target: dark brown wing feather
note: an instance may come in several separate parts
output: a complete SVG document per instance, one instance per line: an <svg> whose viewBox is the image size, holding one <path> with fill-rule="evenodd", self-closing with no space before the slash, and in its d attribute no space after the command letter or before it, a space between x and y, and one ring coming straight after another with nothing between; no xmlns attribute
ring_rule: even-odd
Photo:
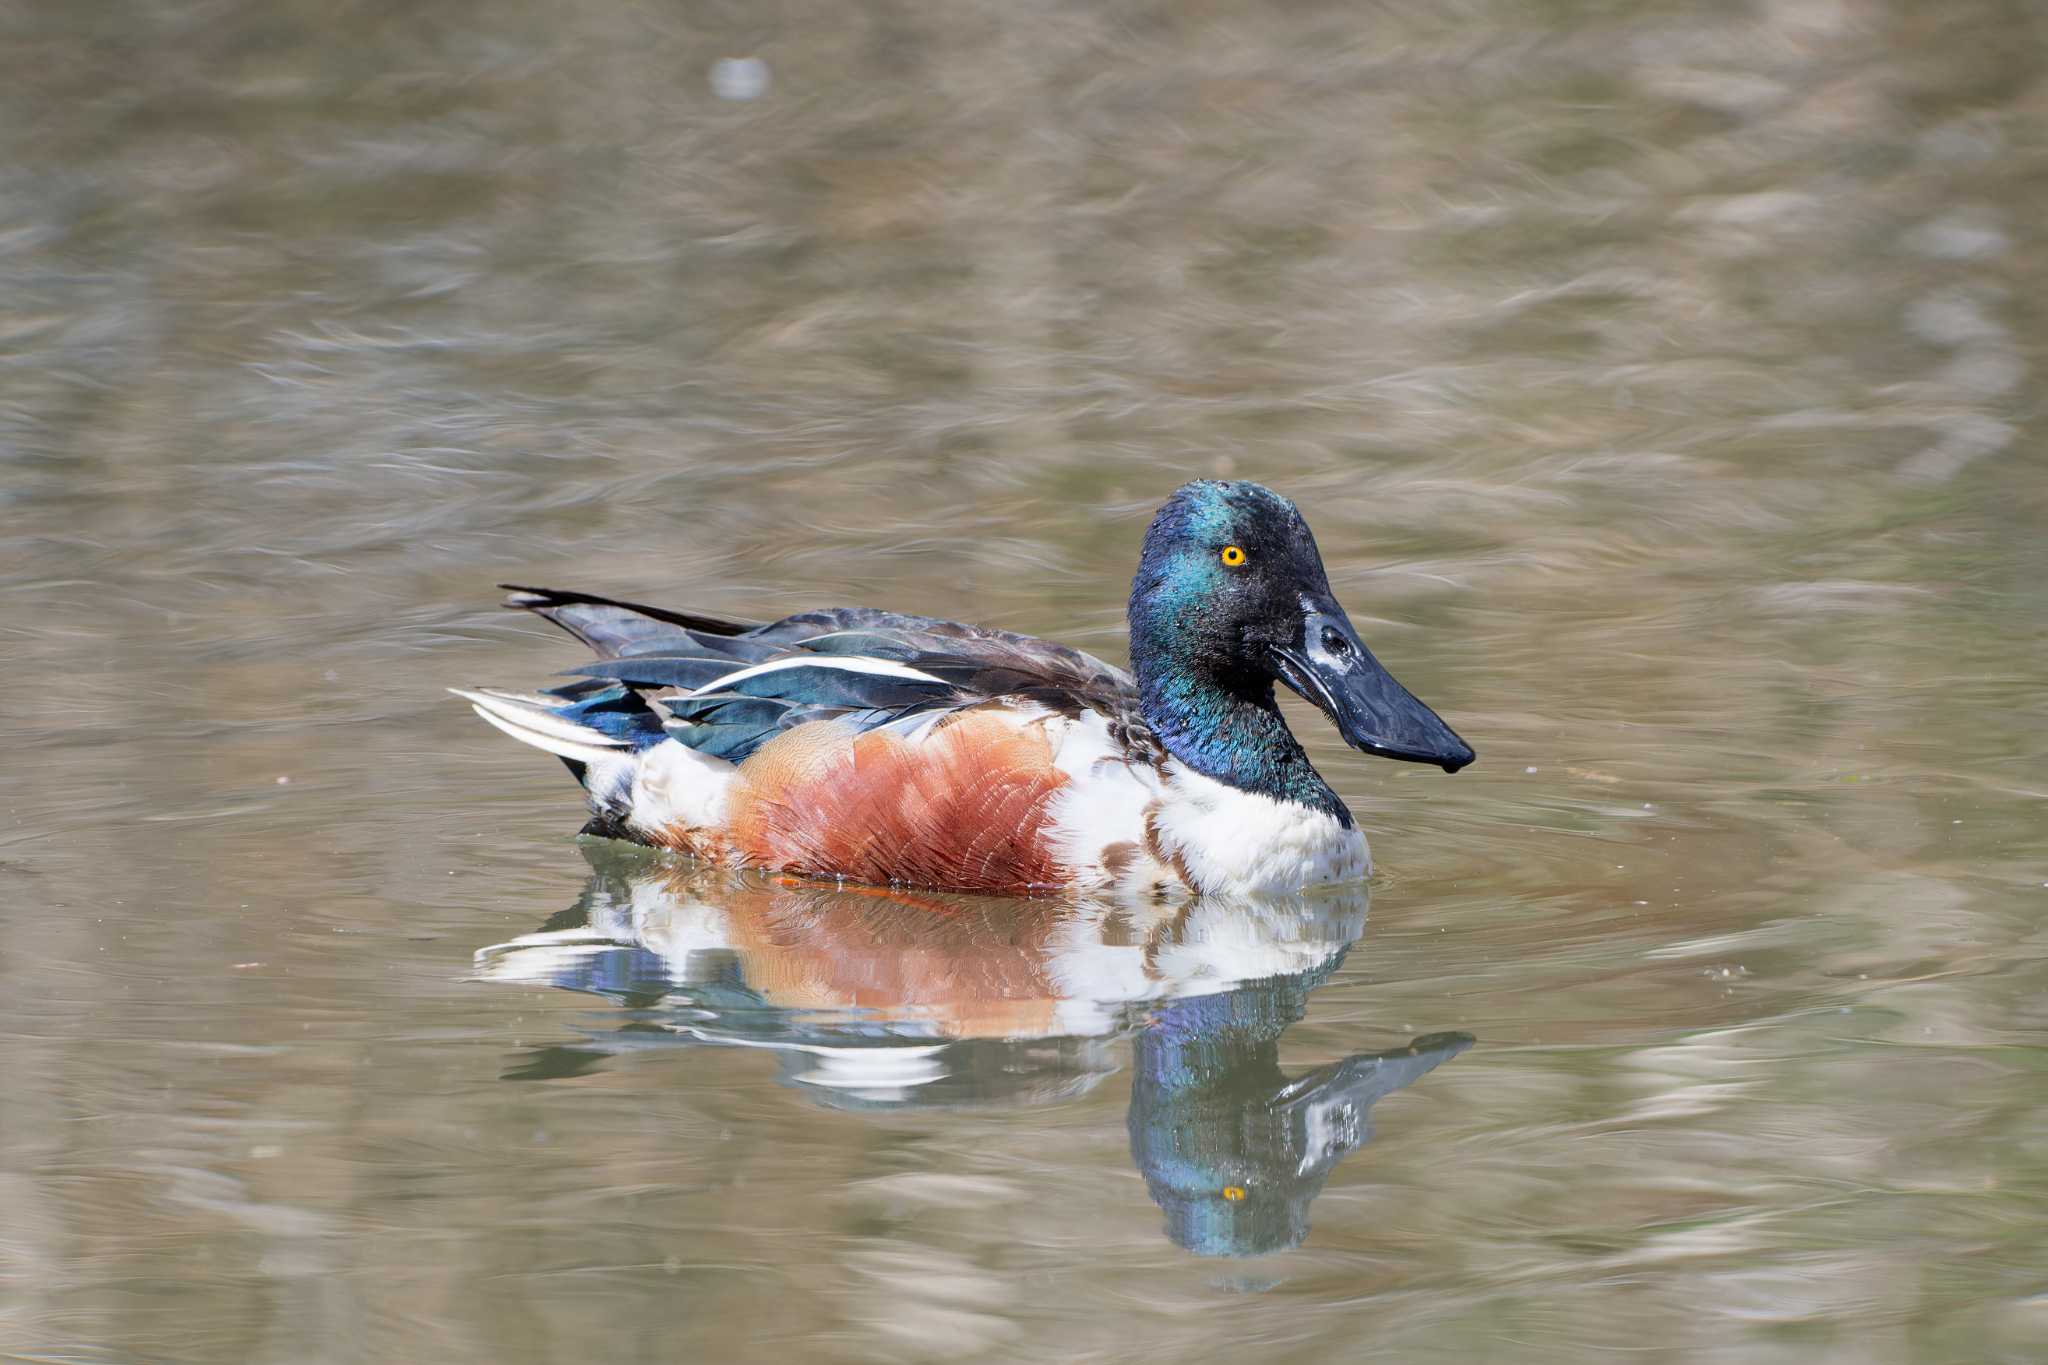
<svg viewBox="0 0 2048 1365"><path fill-rule="evenodd" d="M812 610L757 627L709 616L646 607L605 597L550 589L520 588L507 605L532 610L588 643L601 657L573 673L624 685L659 711L668 737L720 757L741 761L770 740L814 719L850 719L857 729L886 727L937 710L955 710L997 701L1032 702L1071 718L1089 710L1105 715L1116 738L1133 758L1157 760L1163 752L1140 715L1134 679L1126 672L1086 653L1038 638L954 621L860 608ZM753 664L814 656L818 666L777 669L706 694L711 684ZM938 681L854 671L834 663L869 658L903 665Z"/></svg>

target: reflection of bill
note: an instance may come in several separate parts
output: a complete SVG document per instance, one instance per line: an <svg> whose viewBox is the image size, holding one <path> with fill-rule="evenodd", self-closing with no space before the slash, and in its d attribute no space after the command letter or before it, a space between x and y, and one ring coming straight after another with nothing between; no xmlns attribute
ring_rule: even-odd
<svg viewBox="0 0 2048 1365"><path fill-rule="evenodd" d="M1278 1064L1278 1037L1303 1015L1307 997L1328 973L1317 971L1293 977L1276 977L1219 994L1172 1001L1134 1036L1134 1080L1128 1120L1132 1154L1154 1200L1165 1210L1168 1234L1177 1244L1204 1255L1250 1255L1295 1246L1309 1233L1308 1209L1335 1164L1373 1136L1368 1110L1377 1099L1408 1084L1472 1044L1468 1034L1431 1034L1396 1052L1357 1055L1290 1080Z"/></svg>
<svg viewBox="0 0 2048 1365"><path fill-rule="evenodd" d="M1296 1245L1308 1232L1307 1208L1336 1162L1369 1138L1368 1107L1470 1044L1464 1035L1433 1035L1398 1053L1355 1057L1289 1082L1278 1068L1278 1038L1364 930L1364 889L1264 901L1145 906L1076 900L1006 900L836 885L681 867L612 845L588 846L595 871L580 903L538 932L478 952L478 976L609 995L634 1010L630 1021L574 1047L543 1049L513 1075L527 1079L575 1073L626 1047L682 1043L759 1047L774 1052L785 1078L832 1108L922 1108L1042 1102L1086 1089L1114 1069L1111 1043L1130 1035L1137 1063L1129 1122L1132 1152L1176 1242L1202 1254L1250 1254Z"/></svg>

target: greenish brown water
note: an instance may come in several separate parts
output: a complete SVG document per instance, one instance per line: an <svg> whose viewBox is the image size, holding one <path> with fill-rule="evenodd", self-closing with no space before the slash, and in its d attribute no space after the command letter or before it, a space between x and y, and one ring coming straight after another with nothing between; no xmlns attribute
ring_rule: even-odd
<svg viewBox="0 0 2048 1365"><path fill-rule="evenodd" d="M121 4L0 9L0 1353L63 1361L1072 1360L1963 1362L2048 1359L2048 487L2038 395L2048 280L2048 20L2018 0L1159 5ZM1073 905L878 898L763 882L698 883L572 839L581 811L558 765L481 727L444 685L541 681L576 647L494 607L498 579L563 584L752 616L852 601L996 623L1121 656L1121 602L1148 513L1184 477L1221 472L1266 480L1301 501L1366 640L1480 751L1457 777L1349 754L1312 712L1289 712L1374 839L1372 892L1266 917L1139 921Z"/></svg>

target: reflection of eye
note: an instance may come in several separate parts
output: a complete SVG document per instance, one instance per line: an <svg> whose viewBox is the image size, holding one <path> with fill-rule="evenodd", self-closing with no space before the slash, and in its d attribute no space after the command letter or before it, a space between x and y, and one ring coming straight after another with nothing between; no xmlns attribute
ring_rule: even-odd
<svg viewBox="0 0 2048 1365"><path fill-rule="evenodd" d="M1245 551L1235 544L1224 547L1220 553L1221 562L1225 565L1231 567L1239 567L1246 563L1247 557Z"/></svg>
<svg viewBox="0 0 2048 1365"><path fill-rule="evenodd" d="M1225 1200L1231 1202L1241 1202L1246 1196L1246 1190L1240 1186L1227 1186L1222 1191L1222 1195Z"/></svg>

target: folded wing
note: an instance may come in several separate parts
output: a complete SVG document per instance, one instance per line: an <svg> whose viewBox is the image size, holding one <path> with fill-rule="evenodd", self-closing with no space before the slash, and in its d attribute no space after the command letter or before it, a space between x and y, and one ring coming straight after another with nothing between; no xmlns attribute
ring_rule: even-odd
<svg viewBox="0 0 2048 1365"><path fill-rule="evenodd" d="M951 712L994 703L1041 707L1072 718L1086 710L1101 711L1125 730L1142 731L1130 675L1090 655L1040 639L945 620L860 608L840 608L800 613L766 625L660 609L577 592L507 585L513 592L506 605L534 611L589 645L599 657L571 671L578 680L548 692L566 703L563 719L643 744L669 737L700 753L738 763L781 734L817 720L836 720L859 732L887 727L907 735Z"/></svg>

